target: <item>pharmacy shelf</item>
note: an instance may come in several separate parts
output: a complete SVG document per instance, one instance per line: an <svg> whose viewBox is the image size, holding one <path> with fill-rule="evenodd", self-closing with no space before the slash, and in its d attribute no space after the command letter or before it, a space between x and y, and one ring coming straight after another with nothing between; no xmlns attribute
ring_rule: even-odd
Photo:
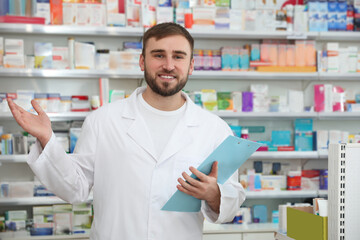
<svg viewBox="0 0 360 240"><path fill-rule="evenodd" d="M17 232L3 232L5 233L0 233L0 239L5 240L63 240L77 239L81 239L85 240L89 239L90 235L89 234L85 234L65 235L59 235L39 236L30 236L25 234L23 234L27 236L16 236Z"/></svg>
<svg viewBox="0 0 360 240"><path fill-rule="evenodd" d="M267 72L245 71L202 71L194 71L190 77L191 79L216 80L222 79L231 80L283 80L287 81L304 80L318 80L318 75L316 72L310 73L291 73L271 72Z"/></svg>
<svg viewBox="0 0 360 240"><path fill-rule="evenodd" d="M242 120L253 119L260 119L258 118L264 119L262 118L272 119L276 118L277 119L286 119L307 118L317 118L318 114L314 112L298 112L300 113L294 112L264 112L225 112L220 111L216 112L213 112L217 115L222 118L238 118Z"/></svg>
<svg viewBox="0 0 360 240"><path fill-rule="evenodd" d="M327 191L321 190L321 192L318 190L314 190L312 191L308 190L288 191L265 190L264 190L260 191L247 191L246 194L246 199L270 199L277 198L275 199L282 198L312 198L320 196L320 194L323 196L327 195Z"/></svg>
<svg viewBox="0 0 360 240"><path fill-rule="evenodd" d="M298 81L296 80L315 81L320 80L353 81L360 80L360 73L347 73L343 74L329 73L319 73L315 72L311 73L292 73L270 72L242 71L194 71L190 78L190 79L205 80L217 80L221 79L228 80L266 80L277 81L275 80L284 81ZM44 69L26 69L2 68L0 71L0 77L23 78L23 77L34 78L77 78L81 79L98 78L110 78L133 79L142 79L144 76L143 72L140 70L86 70L82 69L68 70Z"/></svg>
<svg viewBox="0 0 360 240"><path fill-rule="evenodd" d="M327 112L320 112L322 113L318 113L318 119L321 120L358 120L360 119L360 112L331 112L325 113Z"/></svg>
<svg viewBox="0 0 360 240"><path fill-rule="evenodd" d="M225 234L234 233L250 233L269 232L274 232L278 230L278 224L274 223L265 223L243 224L218 224L210 223L205 220L204 222L203 233L206 234L214 234L227 233ZM215 239L221 239L221 237L217 238ZM214 239L216 238L211 238Z"/></svg>
<svg viewBox="0 0 360 240"><path fill-rule="evenodd" d="M202 29L189 29L189 31L194 38L217 39L314 39L319 35L315 32L297 33L293 32L279 31L240 31L236 30L218 29L208 29L204 28Z"/></svg>
<svg viewBox="0 0 360 240"><path fill-rule="evenodd" d="M61 204L65 204L66 202L57 197L25 197L23 198L0 198L0 206L3 205L7 206L14 205L48 205Z"/></svg>
<svg viewBox="0 0 360 240"><path fill-rule="evenodd" d="M33 197L15 198L11 198L7 197L3 198L0 198L0 205L7 206L11 206L9 205L15 206L19 206L19 205L23 206L40 205L46 205L63 204L67 204L67 202L55 196L50 196L52 197ZM92 202L93 196L89 197L88 202Z"/></svg>
<svg viewBox="0 0 360 240"><path fill-rule="evenodd" d="M106 27L102 26L98 27L87 26L59 25L50 25L28 24L20 24L0 23L0 32L4 33L23 34L60 35L64 35L69 36L69 35L84 36L112 36L116 37L120 36L131 37L142 37L144 30L143 28L123 27Z"/></svg>
<svg viewBox="0 0 360 240"><path fill-rule="evenodd" d="M24 154L20 155L0 155L0 163L23 163L27 161L28 154L27 156L27 154Z"/></svg>
<svg viewBox="0 0 360 240"><path fill-rule="evenodd" d="M327 159L328 155L325 153L321 154L316 151L282 151L284 152L278 151L257 151L249 158L255 160L277 159ZM25 155L0 155L0 163L21 163L26 162L27 158L28 155L24 154Z"/></svg>
<svg viewBox="0 0 360 240"><path fill-rule="evenodd" d="M134 70L129 71L121 70L94 70L96 69L88 70L79 69L73 70L67 70L45 69L22 69L8 68L0 69L0 77L13 77L18 78L22 77L43 78L83 78L87 79L92 78L123 78L136 79L143 78L143 74L139 69L138 71Z"/></svg>
<svg viewBox="0 0 360 240"><path fill-rule="evenodd" d="M316 38L316 40L325 41L339 41L343 42L348 41L355 42L359 42L360 38L360 32L340 31L342 32L336 31L334 32L319 32Z"/></svg>
<svg viewBox="0 0 360 240"><path fill-rule="evenodd" d="M69 121L84 120L88 114L92 113L90 112L68 112L64 113L47 113L51 121L55 122L56 121ZM11 113L10 112L6 112L4 113L0 113L0 120L13 120L13 117Z"/></svg>
<svg viewBox="0 0 360 240"><path fill-rule="evenodd" d="M360 81L360 73L319 73L319 80L324 80L341 81ZM359 35L359 39L360 41L360 37Z"/></svg>
<svg viewBox="0 0 360 240"><path fill-rule="evenodd" d="M256 151L250 158L250 159L257 160L278 159L327 159L327 156L323 155L318 155L320 154L316 151Z"/></svg>

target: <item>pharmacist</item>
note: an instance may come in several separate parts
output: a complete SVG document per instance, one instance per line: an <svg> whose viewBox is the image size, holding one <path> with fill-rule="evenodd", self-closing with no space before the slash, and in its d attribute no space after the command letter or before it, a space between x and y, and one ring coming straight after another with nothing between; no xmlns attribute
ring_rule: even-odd
<svg viewBox="0 0 360 240"><path fill-rule="evenodd" d="M193 50L193 38L182 26L172 23L164 23L151 28L143 35L143 49L139 63L148 86L136 89L129 98L108 104L90 114L84 122L81 135L78 140L74 154L66 154L62 146L58 143L52 130L50 120L37 103L32 101L34 109L38 112L38 117L26 112L9 99L9 105L15 119L23 129L39 139L31 150L28 160L30 167L48 189L69 203L76 203L86 201L92 188L94 216L90 238L100 240L108 239L165 240L201 240L204 216L209 222L222 223L231 221L245 198L244 191L237 180L237 172L223 185L217 183L217 163L213 164L212 169L209 175L202 174L195 169L231 132L227 124L218 117L196 106L186 94L181 91L185 85L194 68ZM185 193L202 200L201 211L196 213L163 211L161 208L177 189ZM192 171L200 180L188 177Z"/></svg>

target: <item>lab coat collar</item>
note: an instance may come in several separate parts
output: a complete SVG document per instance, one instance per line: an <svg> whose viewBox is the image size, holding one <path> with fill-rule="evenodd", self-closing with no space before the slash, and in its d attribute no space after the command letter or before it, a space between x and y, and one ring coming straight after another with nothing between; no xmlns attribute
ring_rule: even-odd
<svg viewBox="0 0 360 240"><path fill-rule="evenodd" d="M130 96L127 100L129 102L125 106L122 116L124 118L134 120L133 124L131 124L127 132L130 137L140 146L146 150L158 163L162 162L168 159L184 147L192 142L192 138L185 129L189 127L196 127L200 125L200 121L196 113L199 109L192 101L186 93L182 92L182 95L186 98L187 104L183 118L179 122L175 128L168 142L167 146L164 146L164 150L159 159L156 158L156 153L154 145L147 126L145 121L140 115L138 111L137 104L137 95L145 91L146 87L140 87L135 90Z"/></svg>
<svg viewBox="0 0 360 240"><path fill-rule="evenodd" d="M124 110L122 114L122 117L132 119L136 119L139 113L137 109L137 95L144 92L146 88L146 86L142 87L140 87L135 90L129 97L129 104L126 105ZM188 95L184 92L182 92L182 96L186 98L187 105L184 116L185 120L187 126L197 126L201 123L197 116L196 112L198 107L195 105Z"/></svg>

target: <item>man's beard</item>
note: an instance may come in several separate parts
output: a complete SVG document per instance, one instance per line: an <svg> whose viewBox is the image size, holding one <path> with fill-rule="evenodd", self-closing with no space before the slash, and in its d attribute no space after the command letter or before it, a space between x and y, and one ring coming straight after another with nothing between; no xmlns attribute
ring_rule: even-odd
<svg viewBox="0 0 360 240"><path fill-rule="evenodd" d="M187 82L188 78L188 74L182 79L177 79L179 80L174 88L169 88L170 84L167 82L163 82L159 84L156 81L157 74L153 78L147 71L145 66L144 73L145 80L147 84L152 90L154 92L164 97L173 96L184 88ZM164 70L162 74L172 74L172 71L168 71Z"/></svg>

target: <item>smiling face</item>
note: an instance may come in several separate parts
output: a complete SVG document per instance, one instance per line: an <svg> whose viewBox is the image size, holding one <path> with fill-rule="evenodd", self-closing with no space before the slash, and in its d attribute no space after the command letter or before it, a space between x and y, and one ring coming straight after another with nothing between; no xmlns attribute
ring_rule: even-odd
<svg viewBox="0 0 360 240"><path fill-rule="evenodd" d="M180 35L171 35L158 40L153 37L147 41L144 55L140 55L140 63L141 70L145 72L145 79L148 85L153 92L163 97L172 96L180 92L186 84L189 75L191 75L194 67L194 61L191 57L191 48L189 43L186 38Z"/></svg>

